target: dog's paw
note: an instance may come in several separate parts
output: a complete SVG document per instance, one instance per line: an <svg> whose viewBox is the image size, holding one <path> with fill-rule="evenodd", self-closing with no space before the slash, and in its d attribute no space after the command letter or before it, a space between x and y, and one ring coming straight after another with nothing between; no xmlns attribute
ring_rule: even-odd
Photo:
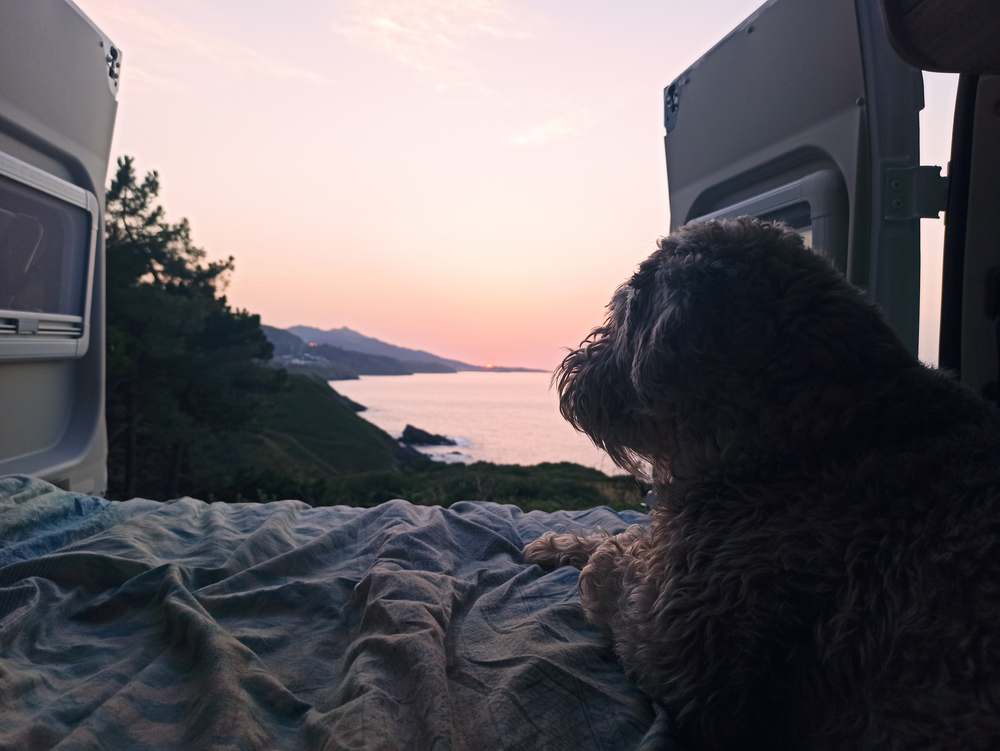
<svg viewBox="0 0 1000 751"><path fill-rule="evenodd" d="M539 565L543 570L550 571L563 566L571 566L582 569L587 563L591 555L607 537L607 535L578 536L574 534L559 534L552 532L547 532L539 538L525 547L523 552L526 563Z"/></svg>

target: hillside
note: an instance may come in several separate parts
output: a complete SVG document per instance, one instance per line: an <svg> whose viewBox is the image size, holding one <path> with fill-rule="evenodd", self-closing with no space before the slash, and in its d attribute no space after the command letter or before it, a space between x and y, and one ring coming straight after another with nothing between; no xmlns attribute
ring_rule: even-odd
<svg viewBox="0 0 1000 751"><path fill-rule="evenodd" d="M199 453L196 474L202 477L197 493L207 499L235 501L239 495L248 500L257 500L258 491L309 501L320 500L315 490L331 477L378 471L395 472L412 462L422 466L427 460L413 450L400 446L390 435L358 416L345 399L318 377L290 373L283 387L263 405L257 431L237 433Z"/></svg>
<svg viewBox="0 0 1000 751"><path fill-rule="evenodd" d="M297 355L302 353L308 349L306 342L292 332L263 324L260 324L260 328L274 348L273 353L273 357L287 357Z"/></svg>
<svg viewBox="0 0 1000 751"><path fill-rule="evenodd" d="M395 469L400 466L403 456L413 453L403 450L391 436L359 416L345 404L338 393L321 380L304 376L289 376L287 386L271 403L264 419L261 434L270 445L279 452L283 461L289 460L304 475L349 474L380 469Z"/></svg>
<svg viewBox="0 0 1000 751"><path fill-rule="evenodd" d="M325 331L314 327L302 326L293 326L287 330L305 341L328 345L351 351L394 358L416 372L488 371L501 372L543 372L527 368L506 366L489 368L440 357L429 352L401 347L364 335L345 327ZM441 370L442 365L450 370Z"/></svg>

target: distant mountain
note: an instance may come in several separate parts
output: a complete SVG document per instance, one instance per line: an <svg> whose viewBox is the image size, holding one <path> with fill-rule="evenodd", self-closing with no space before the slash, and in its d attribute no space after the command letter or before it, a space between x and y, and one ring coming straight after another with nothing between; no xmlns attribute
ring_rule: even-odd
<svg viewBox="0 0 1000 751"><path fill-rule="evenodd" d="M546 372L522 367L497 366L488 368L441 357L425 351L396 346L372 337L368 337L346 327L325 331L314 327L294 326L284 330L261 325L268 338L275 346L275 357L299 354L309 357L320 355L333 363L350 368L360 375L383 374L396 374L387 369L376 372L357 369L357 362L351 362L346 354L334 357L328 351L323 355L323 345L351 353L355 353L392 359L401 363L404 371L410 373L436 373L462 371L521 372ZM295 337L302 345L296 345L287 337ZM375 365L362 365L361 368L375 368ZM309 343L319 345L312 348Z"/></svg>
<svg viewBox="0 0 1000 751"><path fill-rule="evenodd" d="M359 375L411 375L414 371L404 363L393 357L357 352L325 344L320 344L309 348L309 353L315 357L324 359L329 362L345 366Z"/></svg>
<svg viewBox="0 0 1000 751"><path fill-rule="evenodd" d="M309 372L317 374L326 380L347 380L356 379L361 375L410 375L417 372L432 373L454 373L456 369L439 362L403 362L394 357L360 352L315 342L308 343L292 332L261 324L261 329L274 347L273 366L285 368L291 372Z"/></svg>
<svg viewBox="0 0 1000 751"><path fill-rule="evenodd" d="M296 355L305 351L307 347L306 343L299 337L289 331L266 325L261 323L260 328L274 348L273 356L278 357L282 357Z"/></svg>
<svg viewBox="0 0 1000 751"><path fill-rule="evenodd" d="M391 357L405 363L435 363L447 366L457 371L478 371L487 369L480 366L471 365L460 361L446 359L422 350L416 350L389 344L375 338L365 336L346 327L324 331L318 328L303 326L292 326L288 330L306 341L329 345L361 353Z"/></svg>

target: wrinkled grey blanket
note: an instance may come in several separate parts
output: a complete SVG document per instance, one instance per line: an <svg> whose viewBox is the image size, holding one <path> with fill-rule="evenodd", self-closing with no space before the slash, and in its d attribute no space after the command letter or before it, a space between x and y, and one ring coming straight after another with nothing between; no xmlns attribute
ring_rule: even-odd
<svg viewBox="0 0 1000 751"><path fill-rule="evenodd" d="M578 605L575 568L547 574L522 562L521 547L547 530L621 529L646 517L603 509L547 514L487 503L459 503L447 510L395 501L370 509L343 507L312 508L296 500L264 504L209 504L189 498L163 503L139 499L120 503L61 491L36 479L0 477L0 749L629 749L669 746L667 722L624 676L607 640L585 623Z"/></svg>

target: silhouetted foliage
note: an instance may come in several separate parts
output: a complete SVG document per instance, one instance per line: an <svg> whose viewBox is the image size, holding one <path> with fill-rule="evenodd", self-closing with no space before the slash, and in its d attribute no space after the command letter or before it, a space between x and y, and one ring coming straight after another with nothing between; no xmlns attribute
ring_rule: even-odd
<svg viewBox="0 0 1000 751"><path fill-rule="evenodd" d="M209 442L224 440L227 432L249 429L258 415L262 397L279 387L286 374L257 364L270 358L273 349L260 329L259 316L230 308L223 292L234 260L205 262L206 253L192 244L187 219L173 225L166 221L162 207L154 204L160 188L157 172L148 172L141 183L136 179L132 157L122 157L107 195L106 227L107 269L107 418L109 438L109 495L115 497L147 496L160 499L198 490L198 478L190 475L191 456Z"/></svg>
<svg viewBox="0 0 1000 751"><path fill-rule="evenodd" d="M231 502L266 502L289 499L301 500L312 506L339 505L371 507L393 499L404 499L416 504L448 507L459 501L488 501L519 506L525 512L536 510L550 512L563 509L576 510L605 505L617 511L626 510L646 511L642 504L650 487L624 475L608 476L597 470L572 463L545 463L530 466L506 465L479 462L469 465L428 461L405 464L402 468L351 474L332 474L313 480L300 480L283 471L269 468L243 468L225 472L205 485L204 499Z"/></svg>
<svg viewBox="0 0 1000 751"><path fill-rule="evenodd" d="M649 487L626 475L608 476L598 470L567 462L520 466L477 462L469 465L429 462L399 471L371 472L349 476L328 478L321 501L314 500L315 491L308 502L312 505L328 505L339 504L370 507L399 497L416 504L448 507L454 503L467 500L484 501L516 505L525 511L538 510L549 512L562 509L574 510L606 505L616 510L643 510L642 504Z"/></svg>

